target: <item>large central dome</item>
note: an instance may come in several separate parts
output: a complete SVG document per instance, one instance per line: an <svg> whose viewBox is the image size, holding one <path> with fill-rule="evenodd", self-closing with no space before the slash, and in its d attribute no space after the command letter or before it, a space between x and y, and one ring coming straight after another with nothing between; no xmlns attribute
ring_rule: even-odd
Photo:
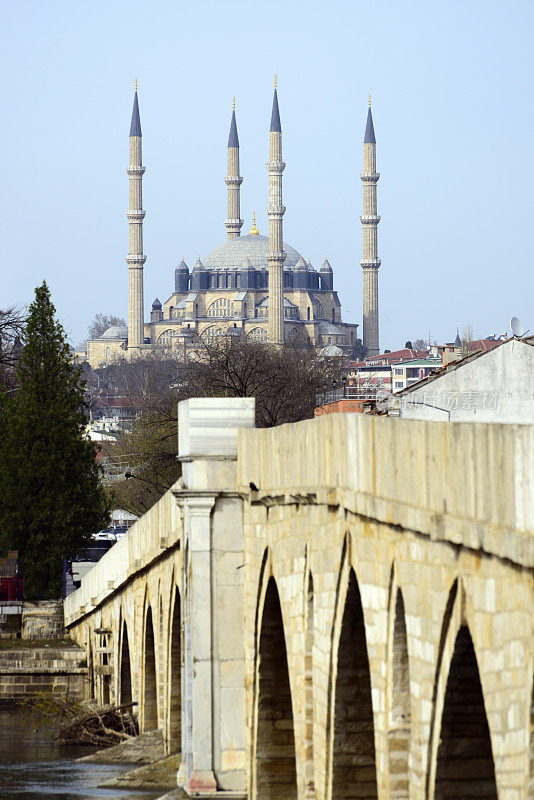
<svg viewBox="0 0 534 800"><path fill-rule="evenodd" d="M241 269L248 258L252 267L259 269L263 267L267 268L268 237L257 234L251 234L226 241L209 253L203 261L204 267L209 270ZM292 247L284 242L284 249L286 256L283 267L294 267L301 255Z"/></svg>

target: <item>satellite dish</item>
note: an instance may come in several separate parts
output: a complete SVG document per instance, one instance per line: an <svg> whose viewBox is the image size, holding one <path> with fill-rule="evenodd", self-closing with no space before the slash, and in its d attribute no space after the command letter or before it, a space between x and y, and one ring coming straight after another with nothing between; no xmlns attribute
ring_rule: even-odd
<svg viewBox="0 0 534 800"><path fill-rule="evenodd" d="M524 335L524 330L523 326L521 322L517 317L513 316L510 322L512 333L515 338L519 338Z"/></svg>

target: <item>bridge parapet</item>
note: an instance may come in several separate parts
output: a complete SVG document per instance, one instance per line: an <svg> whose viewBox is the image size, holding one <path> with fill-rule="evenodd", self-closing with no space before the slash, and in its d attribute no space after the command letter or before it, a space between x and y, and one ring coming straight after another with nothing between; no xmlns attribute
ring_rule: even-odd
<svg viewBox="0 0 534 800"><path fill-rule="evenodd" d="M237 491L265 505L311 502L323 505L342 506L362 516L418 532L437 540L444 540L473 549L479 549L530 568L534 564L534 426L425 422L416 422L352 414L339 414L270 429L241 430L239 436ZM251 492L251 484L258 488Z"/></svg>
<svg viewBox="0 0 534 800"><path fill-rule="evenodd" d="M137 573L146 568L166 549L174 547L182 536L183 523L171 489L146 513L130 528L126 535L109 550L95 566L83 576L80 588L64 600L65 626L71 625L103 603L112 595L117 592Z"/></svg>

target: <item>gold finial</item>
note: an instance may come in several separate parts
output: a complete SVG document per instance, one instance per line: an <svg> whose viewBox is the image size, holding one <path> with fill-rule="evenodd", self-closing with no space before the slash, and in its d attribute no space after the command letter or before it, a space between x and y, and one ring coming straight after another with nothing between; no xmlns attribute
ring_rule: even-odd
<svg viewBox="0 0 534 800"><path fill-rule="evenodd" d="M233 97L233 110L235 110L235 97Z"/></svg>
<svg viewBox="0 0 534 800"><path fill-rule="evenodd" d="M371 93L369 93L369 107L371 107Z"/></svg>
<svg viewBox="0 0 534 800"><path fill-rule="evenodd" d="M277 77L275 73L274 82L274 87L276 91L277 88Z"/></svg>
<svg viewBox="0 0 534 800"><path fill-rule="evenodd" d="M134 87L136 94L137 92L137 78L135 78L134 81Z"/></svg>
<svg viewBox="0 0 534 800"><path fill-rule="evenodd" d="M256 226L255 216L255 212L253 212L253 225L250 231L250 234L254 235L258 235L259 233L259 231Z"/></svg>

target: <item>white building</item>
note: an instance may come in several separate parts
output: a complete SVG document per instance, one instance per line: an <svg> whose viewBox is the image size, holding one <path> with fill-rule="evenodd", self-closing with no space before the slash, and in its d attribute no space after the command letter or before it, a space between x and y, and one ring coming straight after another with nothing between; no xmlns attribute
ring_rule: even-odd
<svg viewBox="0 0 534 800"><path fill-rule="evenodd" d="M507 423L512 424L534 424L534 343L526 340L510 339L488 351L476 353L449 364L440 371L408 387L386 401L389 414L412 419Z"/></svg>

